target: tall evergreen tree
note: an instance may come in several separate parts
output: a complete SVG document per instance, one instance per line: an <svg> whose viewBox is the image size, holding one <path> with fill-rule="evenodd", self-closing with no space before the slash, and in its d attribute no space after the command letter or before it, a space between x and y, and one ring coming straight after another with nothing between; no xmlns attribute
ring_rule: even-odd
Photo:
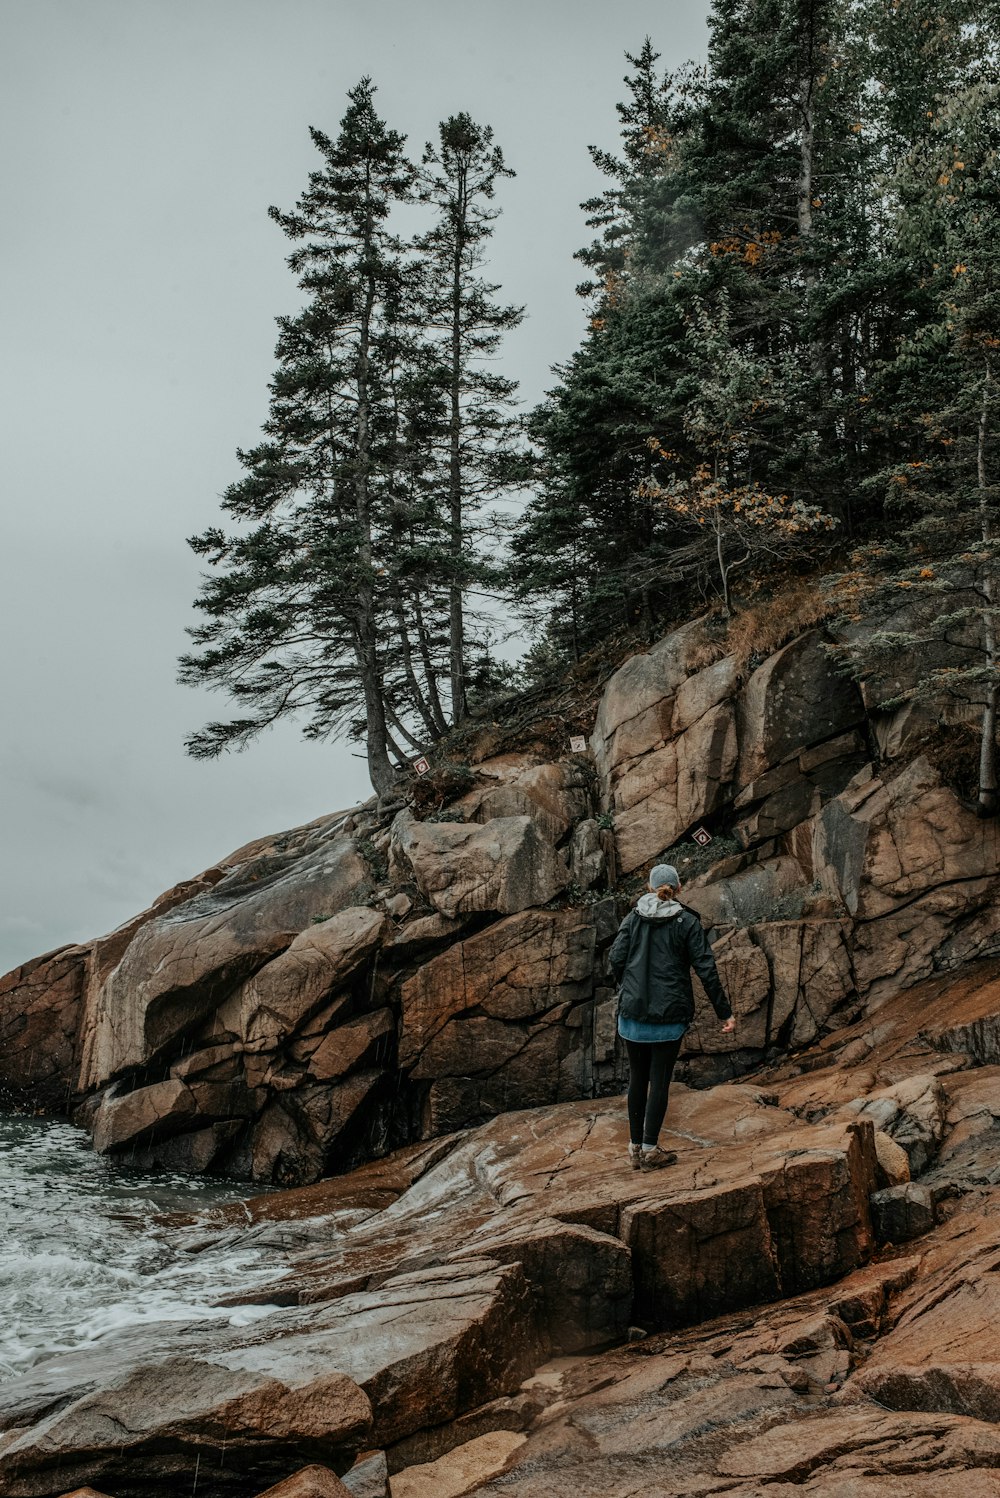
<svg viewBox="0 0 1000 1498"><path fill-rule="evenodd" d="M973 29L964 39L973 41L979 55L965 61L966 87L936 101L926 116L929 124L901 164L892 185L897 209L897 255L905 257L926 304L925 316L912 319L888 371L899 455L872 480L884 486L892 529L859 553L855 570L840 577L839 586L853 630L847 652L858 674L886 678L907 661L909 684L886 704L909 700L930 704L937 713L976 711L979 719L978 809L985 816L998 811L996 739L1000 666L1000 480L996 452L1000 431L1000 79L995 42L986 31Z"/></svg>
<svg viewBox="0 0 1000 1498"><path fill-rule="evenodd" d="M590 225L601 232L578 256L596 275L577 289L590 303L587 332L580 350L555 371L559 382L530 419L538 456L536 486L514 538L510 576L513 594L539 628L550 603L552 643L575 657L611 628L654 627L660 597L676 583L676 557L664 528L655 524L653 508L638 489L649 468L648 439L660 429L673 402L676 365L672 352L683 336L683 311L666 279L632 273L637 247L637 219L647 182L670 168L698 85L693 75L678 80L657 71L658 55L647 38L638 55L628 55L627 99L617 106L621 127L621 156L591 147L594 164L614 184L583 205Z"/></svg>
<svg viewBox="0 0 1000 1498"><path fill-rule="evenodd" d="M401 365L406 363L408 268L388 220L393 206L412 198L415 174L404 154L404 137L388 128L375 109L370 79L353 88L337 139L310 132L322 159L293 212L269 211L295 247L287 259L307 300L299 313L279 319L278 361L262 443L239 455L246 475L226 491L222 508L246 528L229 535L215 527L190 542L214 567L195 604L209 620L191 632L198 650L182 658L182 680L224 689L252 710L245 716L209 726L188 741L193 755L213 755L230 745L242 745L279 717L295 711L309 713L306 732L316 736L345 730L365 739L372 785L383 795L396 775L389 753L402 754L389 720L399 726L405 689L387 681L387 624L393 617L389 562L397 540L392 513L400 456L398 392ZM355 705L360 694L364 714L358 720Z"/></svg>
<svg viewBox="0 0 1000 1498"><path fill-rule="evenodd" d="M511 410L518 384L491 368L504 334L522 322L523 309L496 301L497 287L482 277L485 248L500 210L494 206L498 180L513 176L488 126L477 125L464 111L441 122L437 143L426 146L420 179L420 196L435 212L435 222L416 242L422 280L417 319L432 344L432 358L427 368L428 398L441 400L440 460L446 537L437 570L447 586L449 602L449 688L452 722L460 721L467 708L467 595L471 586L488 582L494 571L475 531L475 517L488 498L501 494L519 474L518 423Z"/></svg>

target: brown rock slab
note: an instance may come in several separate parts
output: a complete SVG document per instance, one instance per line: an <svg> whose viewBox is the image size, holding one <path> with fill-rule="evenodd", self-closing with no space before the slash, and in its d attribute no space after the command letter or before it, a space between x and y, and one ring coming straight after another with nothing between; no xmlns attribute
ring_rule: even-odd
<svg viewBox="0 0 1000 1498"><path fill-rule="evenodd" d="M308 1080L269 1103L254 1126L251 1143L252 1172L254 1180L292 1185L315 1181L332 1170L346 1168L352 1162L345 1143L357 1135L366 1121L371 1122L379 1098L385 1089L385 1071L369 1068L338 1080L317 1082Z"/></svg>
<svg viewBox="0 0 1000 1498"><path fill-rule="evenodd" d="M415 822L410 813L401 813L394 824L392 847L393 866L405 876L407 871L433 906L447 918L477 912L516 913L532 906L544 905L565 887L569 877L565 861L531 816L502 817L480 824Z"/></svg>
<svg viewBox="0 0 1000 1498"><path fill-rule="evenodd" d="M994 822L981 820L960 803L925 759L917 759L890 780L856 778L841 795L830 801L815 820L814 857L816 872L823 884L859 922L854 934L854 967L859 991L876 1004L943 966L954 967L994 948L1000 924L996 897L1000 884L1000 831Z"/></svg>
<svg viewBox="0 0 1000 1498"><path fill-rule="evenodd" d="M683 831L710 814L721 802L736 765L737 743L733 705L725 703L713 708L678 737L632 763L611 792L619 867L626 874L651 861L659 852L676 841Z"/></svg>
<svg viewBox="0 0 1000 1498"><path fill-rule="evenodd" d="M979 1422L948 1416L932 1418L886 1414L874 1417L870 1410L845 1411L772 1427L765 1434L729 1450L717 1463L718 1472L727 1476L786 1481L797 1485L822 1472L829 1485L834 1464L843 1458L849 1470L865 1458L888 1475L895 1468L899 1475L925 1461L942 1470L978 1465L986 1456L1000 1457L1000 1434Z"/></svg>
<svg viewBox="0 0 1000 1498"><path fill-rule="evenodd" d="M385 1451L378 1450L370 1452L361 1453L350 1470L344 1474L343 1486L352 1498L390 1498L388 1465Z"/></svg>
<svg viewBox="0 0 1000 1498"><path fill-rule="evenodd" d="M79 1086L84 1091L103 1084L127 1067L144 1065L193 1028L232 989L284 949L320 915L324 917L355 903L372 888L368 867L350 838L329 839L301 854L275 854L240 865L207 890L142 924L97 994L88 998Z"/></svg>
<svg viewBox="0 0 1000 1498"><path fill-rule="evenodd" d="M498 1231L480 1231L474 1235L470 1246L452 1255L456 1263L475 1255L520 1265L535 1298L535 1321L549 1350L566 1354L623 1338L632 1319L633 1281L630 1249L620 1239L582 1225L533 1217L529 1222Z"/></svg>
<svg viewBox="0 0 1000 1498"><path fill-rule="evenodd" d="M397 1024L391 1010L384 1008L337 1025L335 1029L326 1032L318 1042L301 1048L301 1057L306 1063L310 1076L319 1081L335 1080L358 1067L371 1066L386 1067L392 1058Z"/></svg>
<svg viewBox="0 0 1000 1498"><path fill-rule="evenodd" d="M479 1436L456 1448L431 1463L414 1466L401 1470L392 1478L392 1498L458 1498L475 1490L476 1485L488 1480L507 1468L510 1457L527 1438L522 1434L510 1431L496 1431Z"/></svg>
<svg viewBox="0 0 1000 1498"><path fill-rule="evenodd" d="M877 1239L881 1242L901 1243L922 1236L935 1226L936 1217L933 1193L927 1188L911 1180L875 1191L871 1198L871 1206L873 1225Z"/></svg>
<svg viewBox="0 0 1000 1498"><path fill-rule="evenodd" d="M467 820L484 823L494 819L528 815L533 819L549 842L559 842L575 822L590 810L589 788L581 768L575 764L564 762L539 762L537 757L508 757L501 761L485 760L477 766L478 774L493 781L451 803L450 810L460 814Z"/></svg>
<svg viewBox="0 0 1000 1498"><path fill-rule="evenodd" d="M287 1471L290 1459L308 1460L314 1452L349 1451L366 1438L372 1414L367 1398L347 1376L329 1370L311 1378L306 1372L292 1385L265 1373L231 1369L199 1359L178 1357L127 1371L114 1385L76 1400L52 1414L8 1445L3 1454L5 1498L40 1498L51 1493L54 1474L102 1479L125 1498L137 1493L169 1490L198 1463L202 1480L219 1491L244 1492L250 1474L265 1478Z"/></svg>
<svg viewBox="0 0 1000 1498"><path fill-rule="evenodd" d="M818 632L812 631L796 639L768 659L751 675L740 695L738 707L739 735L739 785L746 785L793 754L825 740L837 738L864 719L864 705L856 686L836 670Z"/></svg>
<svg viewBox="0 0 1000 1498"><path fill-rule="evenodd" d="M391 1275L375 1290L351 1294L326 1304L286 1313L280 1335L257 1344L249 1340L224 1352L227 1367L263 1375L264 1369L293 1370L301 1380L335 1364L366 1393L372 1404L374 1437L383 1447L425 1426L445 1423L473 1405L515 1390L540 1358L531 1312L531 1293L519 1265L478 1260Z"/></svg>
<svg viewBox="0 0 1000 1498"><path fill-rule="evenodd" d="M266 1490L258 1498L352 1498L351 1492L329 1468L314 1464L305 1468Z"/></svg>
<svg viewBox="0 0 1000 1498"><path fill-rule="evenodd" d="M270 1051L290 1036L328 997L371 959L387 930L385 915L366 906L353 906L302 931L281 954L271 960L240 988L223 1010L223 1021L253 1047Z"/></svg>
<svg viewBox="0 0 1000 1498"><path fill-rule="evenodd" d="M759 1301L774 1300L781 1292L781 1279L759 1180L753 1180L708 1191L678 1192L657 1202L641 1202L624 1209L621 1228L632 1251L636 1272L636 1315L640 1322L660 1328L691 1323L711 1314Z"/></svg>
<svg viewBox="0 0 1000 1498"><path fill-rule="evenodd" d="M593 993L595 928L586 910L521 912L450 948L423 966L401 988L400 1064L416 1080L427 1080L426 1132L447 1132L513 1107L533 1106L579 1096L585 1089L585 1036L576 1012L589 1003Z"/></svg>
<svg viewBox="0 0 1000 1498"><path fill-rule="evenodd" d="M562 911L530 911L517 914L452 947L426 964L402 987L401 1065L414 1066L455 1018L473 1009L504 1022L530 1022L557 1007L579 1003L592 993L595 929L584 913L573 909ZM426 1068L431 1075L439 1074L430 1060Z"/></svg>
<svg viewBox="0 0 1000 1498"><path fill-rule="evenodd" d="M78 1055L77 1040L89 953L87 946L66 947L22 965L0 979L0 1103L6 1107L21 1106L63 1108L70 1093L75 1090Z"/></svg>
<svg viewBox="0 0 1000 1498"><path fill-rule="evenodd" d="M752 865L733 874L684 891L684 902L697 911L706 926L712 927L734 923L741 925L769 921L776 906L793 892L802 892L804 885L803 869L796 859L786 856L779 856L764 862Z"/></svg>
<svg viewBox="0 0 1000 1498"><path fill-rule="evenodd" d="M647 753L662 744L672 731L673 698L706 650L707 639L704 621L694 621L669 634L647 653L631 657L607 682L597 714L591 745L599 774L609 776L622 762Z"/></svg>

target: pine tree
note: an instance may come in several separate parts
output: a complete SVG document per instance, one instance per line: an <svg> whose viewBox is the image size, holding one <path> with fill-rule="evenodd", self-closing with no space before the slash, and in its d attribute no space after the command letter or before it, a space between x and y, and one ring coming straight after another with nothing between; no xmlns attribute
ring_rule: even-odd
<svg viewBox="0 0 1000 1498"><path fill-rule="evenodd" d="M654 629L665 594L672 591L678 573L669 535L654 523L654 509L638 488L649 469L648 438L664 426L674 401L675 369L671 351L684 337L683 315L669 282L658 276L633 276L638 214L645 184L669 163L697 86L693 73L678 79L657 72L658 55L647 38L625 78L628 98L617 106L621 127L621 156L590 148L596 167L615 184L583 205L590 226L601 230L597 240L577 255L597 276L577 289L589 302L588 330L580 350L555 371L559 381L530 419L537 457L534 492L517 527L509 575L513 596L538 631L548 631L551 643L576 658L610 630L640 626L648 633Z"/></svg>
<svg viewBox="0 0 1000 1498"><path fill-rule="evenodd" d="M230 535L214 527L190 543L216 570L205 580L196 604L209 621L191 632L198 650L181 661L182 680L223 689L251 712L228 722L211 724L188 740L190 753L202 756L244 744L281 716L306 712L309 736L345 731L365 740L372 785L385 795L396 776L389 752L403 756L397 733L414 707L388 636L399 615L392 560L400 538L393 515L401 461L400 390L408 363L408 266L388 220L393 206L413 198L414 173L404 154L404 137L387 127L374 108L372 81L365 79L352 91L337 139L310 132L322 159L293 212L269 212L295 246L287 260L307 301L298 313L279 319L278 361L262 443L239 456L246 475L226 491L222 508L243 528Z"/></svg>
<svg viewBox="0 0 1000 1498"><path fill-rule="evenodd" d="M836 260L858 202L845 187L845 158L859 151L840 144L859 87L846 63L846 0L718 0L708 68L660 78L650 43L632 61L628 100L618 107L623 126L622 156L594 156L616 185L586 206L602 235L581 257L598 272L587 336L532 425L542 453L542 483L525 516L513 569L522 596L529 601L562 577L559 605L570 612L573 639L587 641L613 617L650 631L663 616L710 577L675 508L658 502L653 443L671 454L680 482L692 482L725 443L728 486L790 497L802 514L839 511L842 486L833 455L844 360L825 357L842 305L821 283L822 260ZM761 371L758 390L749 391L737 424L747 441L733 441L732 411L725 431L707 432L704 417L715 408L716 369L702 358L706 336L722 364ZM837 229L820 223L822 207L837 204Z"/></svg>
<svg viewBox="0 0 1000 1498"><path fill-rule="evenodd" d="M588 227L599 230L596 240L576 253L576 258L596 274L596 279L578 285L578 294L584 297L603 294L613 295L621 278L627 276L631 253L636 236L635 213L643 184L658 173L689 108L687 101L698 91L699 71L689 66L676 76L656 70L660 57L647 34L638 55L624 54L632 70L623 77L628 97L615 105L620 124L621 156L591 145L588 149L592 162L601 174L615 184L582 204Z"/></svg>
<svg viewBox="0 0 1000 1498"><path fill-rule="evenodd" d="M426 146L420 178L420 198L435 211L435 224L416 241L422 280L417 320L432 342L426 397L441 400L441 419L438 441L445 537L435 570L447 588L449 603L449 688L452 722L459 722L467 709L467 597L470 587L490 582L495 570L477 537L473 521L487 500L502 493L520 476L519 424L512 411L518 384L491 369L505 333L520 325L524 309L496 301L497 287L481 276L486 246L500 210L494 206L497 182L512 175L489 127L476 124L466 112L441 122L438 142Z"/></svg>
<svg viewBox="0 0 1000 1498"><path fill-rule="evenodd" d="M883 676L903 659L911 665L911 679L901 695L886 702L921 701L946 716L974 710L980 719L978 809L985 816L998 810L996 747L1000 647L1000 482L995 451L1000 431L1000 87L995 43L987 32L972 32L979 55L965 64L966 86L927 111L928 126L900 165L892 186L897 209L897 255L905 259L927 310L903 335L882 387L891 385L899 455L872 481L884 486L892 531L857 554L855 570L837 580L853 635L846 652L859 675Z"/></svg>

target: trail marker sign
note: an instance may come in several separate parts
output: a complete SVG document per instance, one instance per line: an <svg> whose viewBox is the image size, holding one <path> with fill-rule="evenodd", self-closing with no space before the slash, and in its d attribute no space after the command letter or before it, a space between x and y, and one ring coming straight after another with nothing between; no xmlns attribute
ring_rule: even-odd
<svg viewBox="0 0 1000 1498"><path fill-rule="evenodd" d="M413 768L418 775L424 775L430 770L430 766L429 762L425 757L421 756L412 762Z"/></svg>
<svg viewBox="0 0 1000 1498"><path fill-rule="evenodd" d="M570 748L572 753L582 753L586 752L586 738L582 736L572 736L570 739Z"/></svg>
<svg viewBox="0 0 1000 1498"><path fill-rule="evenodd" d="M698 827L692 834L692 840L698 844L702 848L707 847L713 839L711 834L703 827Z"/></svg>

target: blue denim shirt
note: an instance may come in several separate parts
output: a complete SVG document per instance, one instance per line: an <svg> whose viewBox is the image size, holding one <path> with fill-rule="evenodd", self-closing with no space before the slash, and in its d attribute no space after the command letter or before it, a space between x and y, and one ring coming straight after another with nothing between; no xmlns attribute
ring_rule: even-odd
<svg viewBox="0 0 1000 1498"><path fill-rule="evenodd" d="M679 1040L683 1037L688 1027L682 1023L661 1023L638 1020L619 1014L618 1021L618 1033L623 1040L639 1043L659 1043Z"/></svg>

